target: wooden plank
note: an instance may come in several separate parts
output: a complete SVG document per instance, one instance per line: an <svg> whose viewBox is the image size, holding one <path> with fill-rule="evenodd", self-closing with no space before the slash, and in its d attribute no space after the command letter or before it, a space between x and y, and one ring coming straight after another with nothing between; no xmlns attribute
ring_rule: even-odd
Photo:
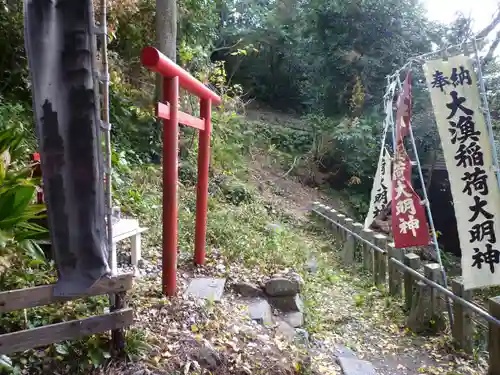
<svg viewBox="0 0 500 375"><path fill-rule="evenodd" d="M386 253L382 253L379 251L374 250L374 268L373 279L374 285L379 286L385 287L386 283L387 275L387 258ZM387 236L380 234L374 234L374 241L377 246L387 252Z"/></svg>
<svg viewBox="0 0 500 375"><path fill-rule="evenodd" d="M391 257L401 262L404 262L404 256L405 254L404 249L395 248L394 243L387 243L388 259L389 281L389 292L391 296L396 297L402 297L402 287L403 283L402 274L396 264L390 261Z"/></svg>
<svg viewBox="0 0 500 375"><path fill-rule="evenodd" d="M0 292L0 313L4 313L17 310L47 305L52 303L68 301L76 298L100 295L110 293L117 293L131 289L133 284L133 273L128 273L114 276L108 279L102 279L83 295L78 297L57 297L53 295L54 284L29 288Z"/></svg>
<svg viewBox="0 0 500 375"><path fill-rule="evenodd" d="M127 232L133 231L139 228L139 221L136 219L121 219L116 222L112 224L113 236L114 237L115 237Z"/></svg>
<svg viewBox="0 0 500 375"><path fill-rule="evenodd" d="M178 119L179 123L201 130L205 130L205 125L204 120L193 116L178 110ZM169 104L157 103L156 116L163 119L170 119L170 115Z"/></svg>
<svg viewBox="0 0 500 375"><path fill-rule="evenodd" d="M409 273L405 272L403 278L404 276L404 287L405 307L407 311L410 311L412 306L412 300L414 292L414 288L416 281ZM421 265L421 261L420 257L416 254L412 253L409 253L404 255L404 264L413 269L417 271Z"/></svg>
<svg viewBox="0 0 500 375"><path fill-rule="evenodd" d="M112 343L113 346L116 351L121 354L124 354L125 344L126 341L124 331L121 327L119 329L115 329L111 331ZM115 295L114 305L110 308L112 312L121 311L126 308L125 292L122 292Z"/></svg>
<svg viewBox="0 0 500 375"><path fill-rule="evenodd" d="M470 310L459 303L453 303L454 323L452 329L452 334L456 344L468 354L472 354L474 346L474 323L472 317L471 310ZM471 301L474 293L470 290L464 290L463 279L462 277L457 277L452 280L452 289L454 294L467 300Z"/></svg>
<svg viewBox="0 0 500 375"><path fill-rule="evenodd" d="M49 325L27 330L0 335L0 354L8 354L18 352L67 340L73 340L94 334L117 329L133 324L133 309L129 308L102 315L90 317L85 319L76 320Z"/></svg>
<svg viewBox="0 0 500 375"><path fill-rule="evenodd" d="M141 228L136 229L128 232L122 233L116 236L113 236L113 243L116 243L128 238L135 236L144 232L148 230L148 228L141 227Z"/></svg>

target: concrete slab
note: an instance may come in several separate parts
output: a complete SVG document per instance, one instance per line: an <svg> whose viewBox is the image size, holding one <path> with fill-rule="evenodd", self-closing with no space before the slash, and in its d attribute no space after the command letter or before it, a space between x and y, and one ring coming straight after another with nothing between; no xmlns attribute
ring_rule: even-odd
<svg viewBox="0 0 500 375"><path fill-rule="evenodd" d="M357 359L356 355L355 354L351 349L340 344L336 344L334 347L335 353L334 353L337 358L343 357L353 359Z"/></svg>
<svg viewBox="0 0 500 375"><path fill-rule="evenodd" d="M217 302L221 300L223 293L226 279L222 278L196 278L191 280L185 294L194 296L202 299L206 299L211 300Z"/></svg>
<svg viewBox="0 0 500 375"><path fill-rule="evenodd" d="M283 315L283 319L289 324L293 327L296 328L300 327L304 325L304 318L303 313L299 312L291 312Z"/></svg>
<svg viewBox="0 0 500 375"><path fill-rule="evenodd" d="M266 326L274 324L273 316L271 307L266 300L260 299L251 303L248 307L249 312L251 319L256 321Z"/></svg>
<svg viewBox="0 0 500 375"><path fill-rule="evenodd" d="M278 322L277 330L287 341L292 342L294 341L296 334L296 332L294 328L286 322L282 320Z"/></svg>
<svg viewBox="0 0 500 375"><path fill-rule="evenodd" d="M375 369L371 363L363 360L356 359L345 357L339 357L339 363L342 369L344 375L376 375Z"/></svg>

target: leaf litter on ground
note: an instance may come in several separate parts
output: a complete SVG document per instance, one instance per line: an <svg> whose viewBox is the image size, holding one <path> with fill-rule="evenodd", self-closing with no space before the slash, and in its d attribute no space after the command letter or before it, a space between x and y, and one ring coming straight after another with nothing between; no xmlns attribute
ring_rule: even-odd
<svg viewBox="0 0 500 375"><path fill-rule="evenodd" d="M451 374L474 375L484 373L485 362L451 350L445 336L429 337L417 337L404 328L404 318L400 301L389 300L384 291L370 286L368 275L344 269L338 262L335 242L328 229L314 223L307 215L308 205L314 200L323 198L316 189L306 187L293 178L280 179L278 174L261 167L257 174L263 187L260 204L265 204L270 213L253 223L248 222L248 212L259 212L259 210L219 205L217 209L226 210L241 222L237 228L243 238L246 232L260 233L252 227L267 222L282 221L284 230L273 234L264 234L264 227L259 235L271 237L269 242L263 242L261 238L245 238L233 246L246 246L250 243L272 245L272 249L253 249L250 258L227 247L209 247L206 265L199 269L190 264L191 254L181 252L178 276L179 292L177 297L166 299L160 296L159 262L161 258L159 246L149 246L145 251L146 262L156 268L156 274L138 279L130 301L136 312L136 326L146 331L153 349L144 359L131 366L128 373L119 365L109 368L117 374L142 375L131 371L148 367L154 374L184 373L189 374L318 374L329 375L340 374L340 369L335 360L336 345L341 344L352 349L358 357L372 362L380 375L405 374ZM289 269L298 272L306 282L304 291L306 327L311 337L307 352L303 346L288 342L273 329L266 328L249 319L246 305L230 292L232 283L245 281L258 285L275 273ZM225 277L227 281L224 297L221 302L202 301L183 295L189 279L200 276ZM277 196L273 192L278 184L284 184ZM313 258L316 266L313 271L308 265ZM153 238L146 242L155 245L159 239ZM151 222L147 225L158 226L158 221ZM158 228L149 233L160 233ZM269 178L273 179L272 184L267 184Z"/></svg>

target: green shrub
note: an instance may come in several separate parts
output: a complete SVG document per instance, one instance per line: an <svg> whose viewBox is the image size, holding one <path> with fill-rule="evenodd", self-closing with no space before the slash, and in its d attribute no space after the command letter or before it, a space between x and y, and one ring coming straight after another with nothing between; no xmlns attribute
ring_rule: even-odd
<svg viewBox="0 0 500 375"><path fill-rule="evenodd" d="M228 177L222 180L224 181L218 186L220 186L223 196L227 202L237 206L241 204L253 202L254 198L253 193L248 185L244 183L233 177Z"/></svg>
<svg viewBox="0 0 500 375"><path fill-rule="evenodd" d="M24 166L15 159L23 150L23 135L19 133L19 129L13 127L0 130L0 179L0 273L4 272L10 268L12 262L27 256L33 259L44 260L44 254L39 245L39 241L48 240L48 230L34 222L44 218L42 214L47 209L41 204L32 204L36 193L36 187L41 183L37 178L31 178L32 166Z"/></svg>

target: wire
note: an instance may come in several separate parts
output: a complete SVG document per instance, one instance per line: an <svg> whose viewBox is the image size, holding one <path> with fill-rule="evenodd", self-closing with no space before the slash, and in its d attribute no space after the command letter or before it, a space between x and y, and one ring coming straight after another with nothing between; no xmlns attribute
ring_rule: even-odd
<svg viewBox="0 0 500 375"><path fill-rule="evenodd" d="M458 44L453 45L444 47L440 49L411 57L408 60L403 66L397 69L393 74L386 76L390 78L394 78L398 76L403 71L409 68L413 62L421 63L426 61L424 59L453 50L459 50L463 49L467 45L471 44L471 47L474 47L474 43L478 41L482 40L486 38L486 37L478 38L472 37L469 41L465 40Z"/></svg>

